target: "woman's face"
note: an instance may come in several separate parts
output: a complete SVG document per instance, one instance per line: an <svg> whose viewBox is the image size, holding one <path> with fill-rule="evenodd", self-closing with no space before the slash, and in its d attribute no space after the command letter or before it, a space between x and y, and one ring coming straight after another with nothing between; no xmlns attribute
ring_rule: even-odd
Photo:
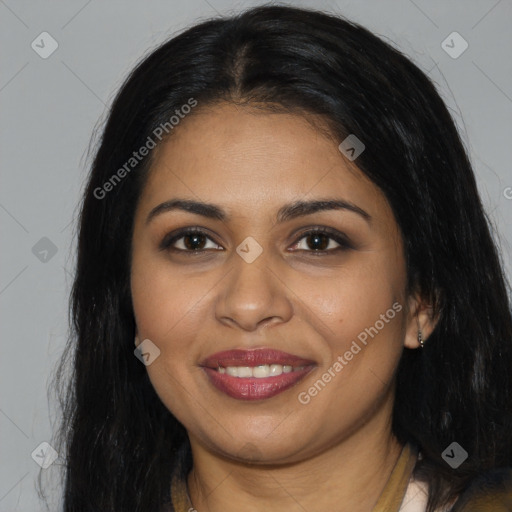
<svg viewBox="0 0 512 512"><path fill-rule="evenodd" d="M150 340L161 352L147 367L150 380L163 403L187 429L191 440L215 454L274 462L292 462L316 454L358 432L379 432L389 427L394 391L394 376L410 324L405 295L406 271L401 237L389 204L376 186L344 158L336 144L300 116L268 113L223 103L185 118L165 143L156 150L154 163L135 215L131 285L138 340ZM153 210L162 204L179 200L196 205L188 210L180 203ZM193 228L201 233L188 234L182 230Z"/></svg>

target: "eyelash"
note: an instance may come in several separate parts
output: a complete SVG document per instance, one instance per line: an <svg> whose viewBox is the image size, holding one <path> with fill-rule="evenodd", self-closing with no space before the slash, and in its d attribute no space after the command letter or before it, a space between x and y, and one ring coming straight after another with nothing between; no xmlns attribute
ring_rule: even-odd
<svg viewBox="0 0 512 512"><path fill-rule="evenodd" d="M316 256L327 255L354 248L346 236L332 229L323 227L316 227L301 233L296 241L291 245L296 245L305 238L312 235L326 235L330 239L339 244L339 246L328 250L312 250L298 249L298 251L304 251L312 254ZM203 235L217 245L219 245L209 236L207 232L199 228L186 228L182 229L177 232L166 235L159 246L160 250L165 250L190 255L202 254L210 249L188 250L172 247L173 244L182 238L191 235Z"/></svg>

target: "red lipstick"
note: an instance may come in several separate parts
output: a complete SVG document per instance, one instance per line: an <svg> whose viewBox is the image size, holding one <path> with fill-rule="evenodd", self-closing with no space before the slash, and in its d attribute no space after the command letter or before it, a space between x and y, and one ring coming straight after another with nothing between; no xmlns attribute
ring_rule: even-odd
<svg viewBox="0 0 512 512"><path fill-rule="evenodd" d="M204 360L201 364L211 383L215 387L222 392L233 398L241 400L260 400L272 397L293 386L308 374L315 365L314 361L273 349L262 349L242 350L238 349L215 353Z"/></svg>

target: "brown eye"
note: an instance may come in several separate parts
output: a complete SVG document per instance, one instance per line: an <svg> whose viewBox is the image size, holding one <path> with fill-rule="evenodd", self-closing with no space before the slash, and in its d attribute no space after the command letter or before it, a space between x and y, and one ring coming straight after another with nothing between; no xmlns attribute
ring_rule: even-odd
<svg viewBox="0 0 512 512"><path fill-rule="evenodd" d="M206 243L207 237L200 233L192 233L186 235L182 237L183 241L183 245L190 250L199 250L203 249Z"/></svg>
<svg viewBox="0 0 512 512"><path fill-rule="evenodd" d="M177 252L194 253L198 253L212 249L216 250L223 249L211 239L207 234L200 230L196 229L186 229L178 232L167 235L160 244L160 249L165 250L165 249Z"/></svg>
<svg viewBox="0 0 512 512"><path fill-rule="evenodd" d="M293 249L296 250L308 252L314 254L327 254L354 248L345 235L336 231L326 228L316 228L316 229L308 231L302 234L299 240L293 245Z"/></svg>
<svg viewBox="0 0 512 512"><path fill-rule="evenodd" d="M329 245L330 238L323 234L314 233L316 234L311 234L305 237L307 246L313 250L326 250Z"/></svg>

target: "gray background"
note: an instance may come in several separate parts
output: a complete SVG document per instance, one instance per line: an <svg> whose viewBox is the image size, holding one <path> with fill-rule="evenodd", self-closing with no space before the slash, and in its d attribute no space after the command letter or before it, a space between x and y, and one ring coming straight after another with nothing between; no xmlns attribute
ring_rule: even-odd
<svg viewBox="0 0 512 512"><path fill-rule="evenodd" d="M150 49L192 23L219 14L229 14L264 2L236 2L227 0L109 1L90 0L53 2L0 0L0 129L1 162L0 217L2 252L0 271L1 344L0 373L0 511L42 511L34 485L40 469L30 455L41 442L52 440L52 423L57 419L54 399L47 397L47 387L67 335L67 304L74 262L74 235L77 206L87 171L87 151L93 130L104 117L114 94L131 67ZM512 29L512 0L395 0L349 1L287 2L299 6L315 7L342 14L358 22L399 47L435 81L458 126L473 163L483 200L498 232L505 268L510 277L512 198L511 146L512 138ZM454 30L461 34L470 46L455 60L440 45ZM58 49L44 60L30 46L45 30L58 42ZM43 472L45 479L53 480L55 501L59 498L59 480L57 471L61 458ZM459 42L447 43L458 49ZM51 254L52 243L58 252Z"/></svg>

